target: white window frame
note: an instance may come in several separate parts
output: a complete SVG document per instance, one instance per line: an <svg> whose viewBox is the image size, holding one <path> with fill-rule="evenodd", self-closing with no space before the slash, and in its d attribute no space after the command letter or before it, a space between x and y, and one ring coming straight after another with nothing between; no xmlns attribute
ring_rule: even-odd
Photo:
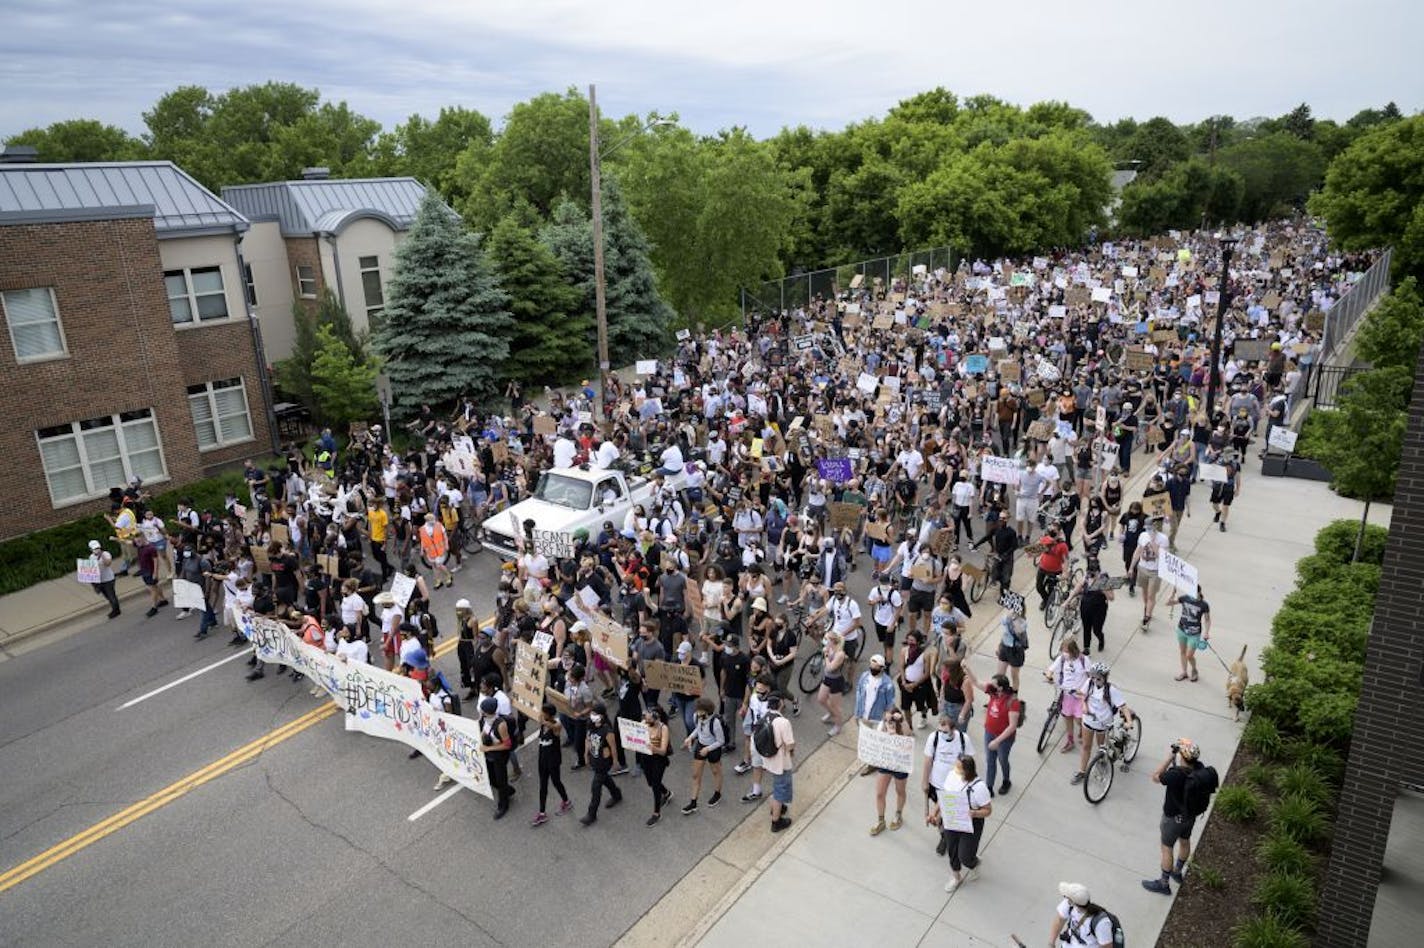
<svg viewBox="0 0 1424 948"><path fill-rule="evenodd" d="M258 305L258 299L253 271L251 263L244 261L243 266L244 302L249 308L256 308Z"/></svg>
<svg viewBox="0 0 1424 948"><path fill-rule="evenodd" d="M317 298L317 279L315 266L298 264L294 267L299 298L312 299ZM304 270L308 273L308 277L304 278L302 274ZM310 289L306 288L309 283Z"/></svg>
<svg viewBox="0 0 1424 948"><path fill-rule="evenodd" d="M188 392L190 413L194 399L203 399L207 402L214 429L215 443L205 446L199 439L198 448L200 454L254 441L255 434L250 407L245 390L245 380L240 376L233 379L217 380L201 383L202 392ZM221 421L223 417L235 417L232 413L223 416L219 413L216 393L219 389L223 390L237 388L242 394L243 410L248 422L248 436L232 440L224 440ZM190 389L201 387L199 385L189 386ZM197 423L195 418L195 435ZM235 382L236 385L225 384Z"/></svg>
<svg viewBox="0 0 1424 948"><path fill-rule="evenodd" d="M170 304L170 320L172 301L176 298L168 295L167 279L171 277L182 276L186 292L186 298L191 318L183 322L172 322L176 329L188 328L230 321L234 318L227 296L227 285L220 265L189 267L163 271L165 294ZM216 273L221 284L220 291L207 291L200 294L195 291L192 276L195 271ZM199 313L198 299L219 295L222 299L225 312L223 316L204 318Z"/></svg>
<svg viewBox="0 0 1424 948"><path fill-rule="evenodd" d="M381 279L381 274L378 256L358 256L358 265L367 320L369 325L373 316L378 316L384 311L384 285ZM378 291L382 301L376 305L370 304L370 296L366 286L366 277L367 273L375 273ZM366 261L372 261L371 265L366 265Z"/></svg>
<svg viewBox="0 0 1424 948"><path fill-rule="evenodd" d="M164 483L170 480L157 415L151 408L145 408L146 416L124 421L121 413L68 423L71 432L66 435L41 436L39 429L34 432L53 508L59 509L109 495L109 488L120 485L106 483L98 485L91 469L84 437L85 429L81 427L85 421L106 419L115 430L126 484L134 475L124 431L143 423L152 424L162 475L144 478L144 484ZM83 474L88 493L62 498L55 498L49 477L50 472L44 465L43 444L62 440L73 440L79 457L79 467Z"/></svg>
<svg viewBox="0 0 1424 948"><path fill-rule="evenodd" d="M0 312L3 312L10 334L14 354L18 364L30 364L68 358L69 352L57 300L57 296L53 287L26 287L0 291ZM60 351L31 356L21 356L14 329L15 323L9 312L9 305L6 299L8 293L42 289L48 292L54 321L59 335Z"/></svg>

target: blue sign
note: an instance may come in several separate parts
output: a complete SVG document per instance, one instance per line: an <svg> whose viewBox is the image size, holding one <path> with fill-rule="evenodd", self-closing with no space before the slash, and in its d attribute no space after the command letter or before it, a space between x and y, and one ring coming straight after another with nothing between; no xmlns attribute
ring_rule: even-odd
<svg viewBox="0 0 1424 948"><path fill-rule="evenodd" d="M1074 434L1074 427L1068 422L1060 420L1057 421L1055 430L1060 437L1068 438Z"/></svg>
<svg viewBox="0 0 1424 948"><path fill-rule="evenodd" d="M976 355L967 356L965 360L965 370L970 374L983 374L987 372L989 364L989 358L985 355Z"/></svg>
<svg viewBox="0 0 1424 948"><path fill-rule="evenodd" d="M819 477L833 483L843 483L852 479L853 475L852 461L848 458L821 459L817 461L817 469Z"/></svg>

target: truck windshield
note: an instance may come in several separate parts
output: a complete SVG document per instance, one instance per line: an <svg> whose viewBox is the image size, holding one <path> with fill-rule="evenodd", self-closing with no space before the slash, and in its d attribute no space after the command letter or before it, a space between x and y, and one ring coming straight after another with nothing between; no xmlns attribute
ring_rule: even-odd
<svg viewBox="0 0 1424 948"><path fill-rule="evenodd" d="M589 482L546 471L540 478L535 493L536 498L574 510L589 510L592 486Z"/></svg>

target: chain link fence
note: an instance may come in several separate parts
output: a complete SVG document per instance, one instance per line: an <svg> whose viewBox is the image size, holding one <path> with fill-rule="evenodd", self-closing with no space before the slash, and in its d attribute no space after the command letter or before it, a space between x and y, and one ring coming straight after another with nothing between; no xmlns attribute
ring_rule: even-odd
<svg viewBox="0 0 1424 948"><path fill-rule="evenodd" d="M860 275L865 286L872 286L877 279L888 285L896 278L907 278L917 266L925 266L928 273L942 268L951 272L958 263L958 255L950 247L938 247L865 260L860 262L795 274L743 288L741 301L743 322L750 312L773 312L793 310L807 305L817 298L831 299L839 292L849 289L856 276Z"/></svg>

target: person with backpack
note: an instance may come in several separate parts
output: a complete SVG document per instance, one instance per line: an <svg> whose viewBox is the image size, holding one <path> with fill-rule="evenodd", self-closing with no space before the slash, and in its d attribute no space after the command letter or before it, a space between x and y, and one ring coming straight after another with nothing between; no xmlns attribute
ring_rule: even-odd
<svg viewBox="0 0 1424 948"><path fill-rule="evenodd" d="M934 821L940 826L943 851L948 855L952 872L944 887L944 892L953 893L960 885L976 877L979 861L977 854L984 827L984 820L992 813L992 794L987 784L978 778L976 760L971 756L959 756L948 778L944 790L939 796L939 806L934 815Z"/></svg>
<svg viewBox="0 0 1424 948"><path fill-rule="evenodd" d="M715 713L716 706L711 698L698 698L695 708L696 728L683 742L683 746L692 752L692 778L690 799L681 809L683 816L697 813L704 767L711 766L715 790L707 802L710 809L721 803L723 775L721 761L726 742L726 729L722 718Z"/></svg>
<svg viewBox="0 0 1424 948"><path fill-rule="evenodd" d="M1171 895L1170 879L1182 884L1184 870L1191 854L1191 836L1196 818L1204 814L1220 782L1215 769L1200 763L1200 747L1189 739L1183 737L1171 745L1170 754L1152 775L1152 780L1165 788L1163 815L1160 823L1161 877L1142 881L1143 889L1161 894ZM1177 856L1173 862L1174 847Z"/></svg>
<svg viewBox="0 0 1424 948"><path fill-rule="evenodd" d="M1083 701L1078 695L1086 683L1089 664L1075 637L1070 635L1064 638L1060 646L1060 654L1044 673L1045 680L1055 685L1061 695L1060 713L1066 723L1067 735L1066 742L1060 750L1061 753L1070 753L1075 747L1075 742L1080 735L1083 712Z"/></svg>
<svg viewBox="0 0 1424 948"><path fill-rule="evenodd" d="M1105 948L1109 946L1123 946L1125 942L1121 924L1115 915L1092 901L1088 888L1080 883L1064 882L1059 884L1058 890L1061 897L1050 931L1050 945L1090 946L1094 948Z"/></svg>
<svg viewBox="0 0 1424 948"><path fill-rule="evenodd" d="M761 757L763 770L772 777L771 798L769 806L772 833L781 832L790 826L792 821L787 814L793 799L793 782L795 739L790 721L781 714L782 698L774 693L767 698L767 713L752 734L756 753Z"/></svg>
<svg viewBox="0 0 1424 948"><path fill-rule="evenodd" d="M672 799L673 793L662 784L672 750L666 714L662 706L652 706L644 712L644 722L648 729L649 752L636 754L638 763L653 795L654 810L645 824L650 827L660 821L662 808ZM699 706L708 699L698 699Z"/></svg>
<svg viewBox="0 0 1424 948"><path fill-rule="evenodd" d="M921 787L927 799L926 820L932 822L937 808L939 794L944 788L960 757L973 755L974 751L968 734L961 730L956 717L946 712L940 715L936 729L926 740L924 747ZM947 840L941 833L937 848L937 855L944 856L946 852Z"/></svg>
<svg viewBox="0 0 1424 948"><path fill-rule="evenodd" d="M1072 785L1081 784L1086 778L1086 772L1093 750L1104 745L1109 730L1120 714L1130 726L1134 714L1127 706L1121 690L1109 682L1110 665L1100 661L1090 668L1086 685L1080 693L1083 703L1083 738L1081 742L1080 767L1071 780Z"/></svg>
<svg viewBox="0 0 1424 948"><path fill-rule="evenodd" d="M1001 795L1007 793L1011 787L1009 758L1018 728L1024 724L1025 710L1007 676L997 673L987 685L985 690L988 697L984 727L987 759L986 778L992 797L996 774L1001 765L1003 772L1003 780L997 792Z"/></svg>
<svg viewBox="0 0 1424 948"><path fill-rule="evenodd" d="M508 758L514 742L507 719L498 713L499 703L493 696L483 698L480 704L481 717L480 726L485 763L496 802L495 819L502 819L508 812L510 799L515 792L508 779Z"/></svg>

